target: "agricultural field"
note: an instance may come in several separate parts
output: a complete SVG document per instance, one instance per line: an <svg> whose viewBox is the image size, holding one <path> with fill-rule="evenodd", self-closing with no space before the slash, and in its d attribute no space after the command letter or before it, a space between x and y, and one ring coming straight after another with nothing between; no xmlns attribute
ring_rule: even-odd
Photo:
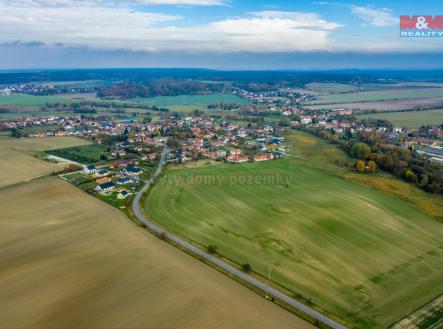
<svg viewBox="0 0 443 329"><path fill-rule="evenodd" d="M0 137L0 153L3 157L0 161L0 188L10 185L34 179L63 169L64 165L42 161L33 156L34 153L62 147L68 147L76 145L85 145L90 143L81 139L70 137L59 137L36 139L16 139L5 137Z"/></svg>
<svg viewBox="0 0 443 329"><path fill-rule="evenodd" d="M414 206L376 188L372 188L340 173L341 169L330 165L337 160L344 161L348 158L332 145L324 152L319 152L323 144L312 141L312 147L294 145L293 158L262 163L250 163L242 165L214 164L184 170L177 167L170 169L152 189L145 202L145 209L154 220L176 233L205 246L214 245L220 254L239 264L249 263L256 273L266 277L271 273L272 280L358 328L373 328L386 327L442 293L443 285L441 278L443 267L443 227L441 223L421 212ZM310 141L309 136L299 133L292 141L302 140ZM329 158L329 165L322 163L325 158Z"/></svg>
<svg viewBox="0 0 443 329"><path fill-rule="evenodd" d="M443 295L442 295L411 314L394 325L391 329L438 329L442 327L443 323Z"/></svg>
<svg viewBox="0 0 443 329"><path fill-rule="evenodd" d="M352 85L348 84L336 83L310 83L305 86L305 89L312 91L318 91L318 92L334 94L339 93L345 93L349 92L358 91L359 87Z"/></svg>
<svg viewBox="0 0 443 329"><path fill-rule="evenodd" d="M167 107L170 111L171 112L181 112L185 113L187 112L189 113L195 110L202 111L209 111L205 105L168 105Z"/></svg>
<svg viewBox="0 0 443 329"><path fill-rule="evenodd" d="M149 105L164 106L173 106L196 105L207 106L207 105L219 103L223 102L226 103L232 103L247 104L247 101L235 95L229 94L208 94L204 95L192 95L170 96L161 96L149 98L135 98L127 100L130 102L137 102L144 103Z"/></svg>
<svg viewBox="0 0 443 329"><path fill-rule="evenodd" d="M436 98L414 99L393 100L387 101L365 102L342 103L334 104L314 105L304 104L304 108L313 110L334 109L366 110L378 110L382 111L389 110L403 110L426 107L437 107L443 106L443 97L434 97Z"/></svg>
<svg viewBox="0 0 443 329"><path fill-rule="evenodd" d="M321 95L316 97L316 99L308 102L306 104L316 105L327 104L356 103L361 102L370 102L390 100L397 100L427 98L443 97L443 88L425 88L421 89L412 89L414 90L403 89L379 91L371 91L341 94Z"/></svg>
<svg viewBox="0 0 443 329"><path fill-rule="evenodd" d="M359 85L359 89L369 91L372 90L381 90L404 89L410 89L433 88L443 88L443 83L427 82L402 82L400 83L394 83L390 84L386 83L368 83Z"/></svg>
<svg viewBox="0 0 443 329"><path fill-rule="evenodd" d="M65 148L56 149L52 150L48 153L53 155L84 164L95 163L99 162L104 157L109 157L110 153L109 147L104 145L98 144L87 144L89 145L84 145Z"/></svg>
<svg viewBox="0 0 443 329"><path fill-rule="evenodd" d="M118 210L92 197L68 183L56 178L46 178L0 190L0 202L3 206L0 222L0 298L2 305L0 312L0 323L6 328L56 329L61 328L115 328L128 329L145 327L147 323L152 328L288 328L310 329L312 326L273 304L268 302L251 291L197 260L181 252L133 224Z"/></svg>
<svg viewBox="0 0 443 329"><path fill-rule="evenodd" d="M391 122L395 125L401 126L412 127L410 128L431 124L443 124L443 109L438 109L434 110L418 111L398 112L394 112L373 114L357 115L358 119L372 118L381 119L387 120Z"/></svg>
<svg viewBox="0 0 443 329"><path fill-rule="evenodd" d="M35 111L13 111L6 113L1 113L0 111L0 120L10 120L24 117L43 116L62 116L62 117L74 115L72 111L40 111L39 109L35 109ZM28 107L25 108L28 109Z"/></svg>
<svg viewBox="0 0 443 329"><path fill-rule="evenodd" d="M9 105L32 106L39 106L43 105L47 103L66 102L70 102L71 100L66 98L54 96L42 96L20 95L12 95L10 96L0 96L0 106Z"/></svg>

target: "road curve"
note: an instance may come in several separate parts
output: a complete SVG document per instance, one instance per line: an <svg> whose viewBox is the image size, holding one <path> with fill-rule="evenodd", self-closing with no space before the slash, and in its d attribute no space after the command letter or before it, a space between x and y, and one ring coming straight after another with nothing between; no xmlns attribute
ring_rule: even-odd
<svg viewBox="0 0 443 329"><path fill-rule="evenodd" d="M219 267L238 278L250 284L255 287L260 289L300 311L325 324L334 329L346 329L348 328L313 309L301 303L285 294L241 271L212 255L198 248L184 240L166 231L148 219L142 212L140 208L140 201L143 193L149 189L151 184L158 178L163 168L169 150L165 148L161 156L159 164L153 176L149 179L141 190L137 194L133 201L133 209L135 216L151 230L182 246L184 248L201 257L207 261Z"/></svg>

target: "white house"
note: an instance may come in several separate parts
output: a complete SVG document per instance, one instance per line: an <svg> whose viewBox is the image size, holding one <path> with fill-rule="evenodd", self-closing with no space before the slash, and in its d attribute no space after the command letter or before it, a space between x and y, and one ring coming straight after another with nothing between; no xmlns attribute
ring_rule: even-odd
<svg viewBox="0 0 443 329"><path fill-rule="evenodd" d="M87 165L89 166L85 166L83 170L85 172L83 173L89 174L93 174L97 172L97 167L96 169L95 165Z"/></svg>
<svg viewBox="0 0 443 329"><path fill-rule="evenodd" d="M109 183L104 183L99 185L94 189L97 191L102 192L106 192L111 191L115 189L115 185L111 182L107 182Z"/></svg>

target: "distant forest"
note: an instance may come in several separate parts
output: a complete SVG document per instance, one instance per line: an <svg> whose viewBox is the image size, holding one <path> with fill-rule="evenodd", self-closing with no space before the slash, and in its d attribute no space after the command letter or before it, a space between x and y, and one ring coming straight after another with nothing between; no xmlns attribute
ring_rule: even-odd
<svg viewBox="0 0 443 329"><path fill-rule="evenodd" d="M0 71L0 84L28 83L33 82L68 81L104 80L142 83L157 79L163 79L184 80L189 79L203 81L231 81L241 83L262 83L271 84L282 83L299 86L312 82L331 82L354 83L383 82L410 81L442 81L443 70L427 71L394 71L372 70L347 70L325 71L221 71L201 69L76 69L70 70Z"/></svg>

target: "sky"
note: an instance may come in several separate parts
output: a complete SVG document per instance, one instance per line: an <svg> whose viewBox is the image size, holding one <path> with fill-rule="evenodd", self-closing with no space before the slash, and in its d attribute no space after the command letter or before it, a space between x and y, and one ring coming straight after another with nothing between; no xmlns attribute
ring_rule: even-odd
<svg viewBox="0 0 443 329"><path fill-rule="evenodd" d="M244 0L26 0L0 0L0 69L83 67L197 67L223 69L284 69L367 68L442 68L443 38L401 38L399 31L399 15L443 15L443 2L438 0L417 2L408 0L396 1L316 1L294 0L286 1Z"/></svg>

